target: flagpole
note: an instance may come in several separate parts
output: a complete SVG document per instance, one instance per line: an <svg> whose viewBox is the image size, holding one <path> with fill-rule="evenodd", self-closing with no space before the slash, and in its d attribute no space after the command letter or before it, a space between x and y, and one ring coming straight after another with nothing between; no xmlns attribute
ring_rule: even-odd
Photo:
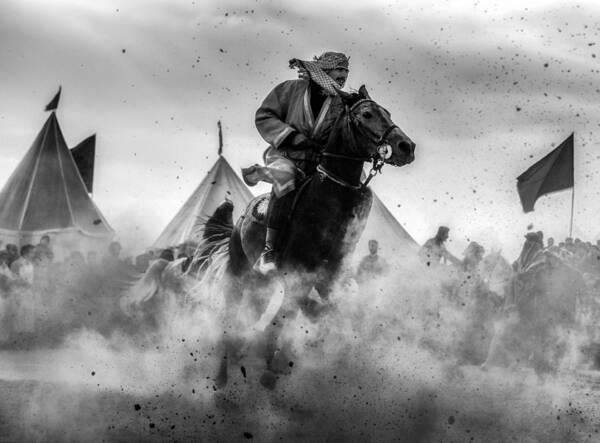
<svg viewBox="0 0 600 443"><path fill-rule="evenodd" d="M569 236L570 237L572 238L573 221L574 215L574 191L575 187L573 185L572 192L571 211L570 225Z"/></svg>
<svg viewBox="0 0 600 443"><path fill-rule="evenodd" d="M574 146L574 140L573 141L573 167L571 171L573 187L572 188L571 210L570 226L569 233L569 237L573 238L572 237L573 223L574 215L574 197L575 193L574 168L574 160L575 156L574 151L575 151ZM574 133L570 135L574 138Z"/></svg>

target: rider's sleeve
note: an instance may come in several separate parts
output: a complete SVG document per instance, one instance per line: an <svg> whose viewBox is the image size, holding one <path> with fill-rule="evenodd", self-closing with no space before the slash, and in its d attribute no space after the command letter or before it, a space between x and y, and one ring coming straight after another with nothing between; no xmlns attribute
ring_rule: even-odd
<svg viewBox="0 0 600 443"><path fill-rule="evenodd" d="M289 109L292 92L294 84L293 81L287 81L277 86L270 92L256 112L255 121L256 126L260 134L266 142L276 148L280 148L282 143L295 129L285 121Z"/></svg>

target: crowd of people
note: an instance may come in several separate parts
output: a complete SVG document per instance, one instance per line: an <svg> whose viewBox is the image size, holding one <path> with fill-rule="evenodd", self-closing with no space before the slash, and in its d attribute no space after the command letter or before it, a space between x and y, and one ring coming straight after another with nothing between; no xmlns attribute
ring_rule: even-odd
<svg viewBox="0 0 600 443"><path fill-rule="evenodd" d="M542 232L527 232L521 252L512 265L497 251L486 252L484 247L475 240L469 243L460 259L446 249L450 228L441 225L435 236L426 241L418 252L419 263L410 271L425 275L433 295L439 299L430 310L421 312L422 318L429 318L429 323L438 327L446 320L453 335L437 342L429 336L425 337L422 344L462 364L479 365L484 369L494 366L513 367L520 366L532 367L540 377L559 370L569 351L575 348L579 365L600 369L600 330L597 326L600 315L600 241L593 243L569 237L558 243L552 238L545 240ZM360 261L355 277L360 284L396 271L390 267L385 258L378 255L378 242L372 239L369 243L370 253Z"/></svg>
<svg viewBox="0 0 600 443"><path fill-rule="evenodd" d="M33 345L42 345L62 339L65 333L79 327L87 327L108 334L118 325L123 328L131 327L118 303L125 292L139 280L156 258L171 261L175 258L172 250L167 250L156 256L152 250L135 257L121 257L122 247L118 242L111 242L105 252L88 251L84 254L77 250L68 252L63 260L58 260L54 252L50 236L44 235L38 244L25 244L19 248L14 244L6 244L0 252L0 347L27 347Z"/></svg>
<svg viewBox="0 0 600 443"><path fill-rule="evenodd" d="M441 294L465 314L456 339L456 356L461 363L480 364L485 369L491 366L531 366L540 376L558 371L570 348L576 347L582 363L598 368L600 356L597 343L600 337L596 322L600 314L598 295L600 276L600 245L569 238L557 244L551 237L545 242L542 232L527 232L520 256L510 265L497 251L486 255L483 247L476 242L471 242L466 249L462 260L454 256L444 247L449 235L449 228L441 226L436 235L424 244L419 254L422 264L442 277ZM453 269L450 273L443 274L444 269Z"/></svg>
<svg viewBox="0 0 600 443"><path fill-rule="evenodd" d="M417 254L424 271L436 276L438 296L463 313L454 342L453 355L463 364L512 366L516 362L526 362L540 373L554 372L566 350L565 336L575 331L585 338L577 344L590 365L600 368L600 332L595 324L600 314L599 292L600 284L600 241L594 244L569 237L557 244L552 237L544 241L542 232L527 232L521 253L512 265L497 252L486 253L484 247L475 241L470 243L460 259L450 253L445 246L450 230L442 225L435 236L425 242ZM126 329L134 327L127 318L131 305L156 304L158 298L152 296L168 286L182 290L175 282L182 278L192 263L193 247L184 244L180 249L149 250L133 258L121 258L122 248L118 242L112 242L104 253L72 251L63 261L57 261L49 236L44 236L37 245L27 244L19 247L8 243L0 252L0 345L30 342L53 334L42 334L49 329L66 330L75 327L90 327L107 334L117 325ZM359 263L351 277L359 287L393 272L393 257L381 257L377 239L368 242L369 252ZM440 312L430 313L438 323ZM162 308L157 305L152 310L156 313ZM123 300L128 300L129 307L123 305ZM135 295L129 290L137 288Z"/></svg>

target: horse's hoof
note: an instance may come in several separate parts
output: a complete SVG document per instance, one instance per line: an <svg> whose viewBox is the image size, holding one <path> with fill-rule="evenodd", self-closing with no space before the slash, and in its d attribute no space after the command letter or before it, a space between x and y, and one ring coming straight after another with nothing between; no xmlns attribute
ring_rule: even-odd
<svg viewBox="0 0 600 443"><path fill-rule="evenodd" d="M267 370L262 375L259 380L261 385L266 388L270 390L274 390L278 378L274 372Z"/></svg>

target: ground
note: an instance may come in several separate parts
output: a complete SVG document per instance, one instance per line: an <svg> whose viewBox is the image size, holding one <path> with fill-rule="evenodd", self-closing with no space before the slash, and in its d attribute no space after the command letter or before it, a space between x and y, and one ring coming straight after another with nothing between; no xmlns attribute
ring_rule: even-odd
<svg viewBox="0 0 600 443"><path fill-rule="evenodd" d="M373 353L374 360L360 358L363 353L362 345L346 349L332 359L323 356L322 349L307 352L303 361L291 362L291 375L282 377L275 391L264 390L258 382L261 367L256 361L242 360L233 366L230 384L223 390L216 390L210 376L211 358L197 355L189 344L182 342L164 350L159 349L147 354L92 352L85 350L5 351L0 357L0 442L33 441L105 441L110 442L151 441L311 441L500 442L573 442L600 441L598 421L600 414L600 374L594 372L564 373L541 382L529 369L514 372L502 369L484 371L474 366L455 367L441 364L427 355L401 354L411 349L399 344L383 358L377 350ZM146 367L142 371L127 373L126 367ZM155 374L144 378L144 371Z"/></svg>

